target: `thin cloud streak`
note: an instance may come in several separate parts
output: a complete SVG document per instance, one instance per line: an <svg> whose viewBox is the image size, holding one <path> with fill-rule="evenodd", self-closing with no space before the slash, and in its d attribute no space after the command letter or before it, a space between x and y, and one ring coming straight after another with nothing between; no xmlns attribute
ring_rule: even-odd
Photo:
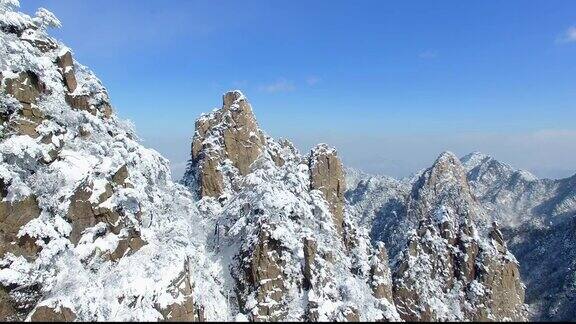
<svg viewBox="0 0 576 324"><path fill-rule="evenodd" d="M557 39L557 43L569 43L576 42L576 26L571 26Z"/></svg>
<svg viewBox="0 0 576 324"><path fill-rule="evenodd" d="M310 86L312 86L316 85L322 81L321 78L320 78L316 76L310 76L306 79L306 83Z"/></svg>
<svg viewBox="0 0 576 324"><path fill-rule="evenodd" d="M273 93L290 92L295 90L295 86L294 85L291 81L284 79L278 79L278 80L274 82L269 84L261 85L258 89L263 92Z"/></svg>
<svg viewBox="0 0 576 324"><path fill-rule="evenodd" d="M438 57L438 51L429 49L430 50L426 50L420 53L419 53L418 57L421 59L433 59L437 57Z"/></svg>

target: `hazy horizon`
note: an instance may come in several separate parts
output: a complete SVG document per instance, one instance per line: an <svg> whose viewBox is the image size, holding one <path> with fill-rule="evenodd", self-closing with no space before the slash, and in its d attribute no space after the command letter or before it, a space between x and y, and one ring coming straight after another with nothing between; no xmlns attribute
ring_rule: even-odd
<svg viewBox="0 0 576 324"><path fill-rule="evenodd" d="M195 120L200 114L221 106L221 94L230 89L241 89L249 99L262 129L273 137L291 139L303 154L318 142L325 142L337 148L346 166L372 173L403 177L429 166L441 151L450 150L461 156L477 150L543 178L560 178L576 174L576 79L576 14L576 4L571 1L516 1L481 3L402 1L392 2L332 3L286 2L214 3L210 1L177 1L166 3L151 1L121 1L77 2L49 0L23 0L21 4L23 11L33 14L38 6L54 11L64 26L51 32L74 50L74 58L94 71L108 89L114 107L121 118L132 120L144 144L157 150L169 159L176 179L182 174L188 158Z"/></svg>

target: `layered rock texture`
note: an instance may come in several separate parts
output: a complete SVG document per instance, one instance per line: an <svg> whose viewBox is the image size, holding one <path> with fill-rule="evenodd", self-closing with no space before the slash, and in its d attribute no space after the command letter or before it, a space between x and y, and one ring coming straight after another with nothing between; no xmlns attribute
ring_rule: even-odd
<svg viewBox="0 0 576 324"><path fill-rule="evenodd" d="M526 286L526 301L531 307L532 318L539 320L565 320L572 321L576 319L576 274L574 270L576 265L576 213L576 176L558 180L538 179L526 171L516 169L489 156L476 152L461 158L467 171L473 190L480 201L501 226L508 245L521 264L521 274Z"/></svg>
<svg viewBox="0 0 576 324"><path fill-rule="evenodd" d="M202 219L196 210L192 196L184 187L171 181L167 161L157 153L139 145L130 125L114 116L106 89L89 70L74 60L71 50L48 36L46 28L60 24L48 10L40 9L34 18L17 11L18 2L1 0L0 5L0 320L64 321L145 320L198 320L208 316L228 316L225 298L214 283L211 270L204 266L209 257L203 250ZM200 296L196 287L213 292L208 296Z"/></svg>
<svg viewBox="0 0 576 324"><path fill-rule="evenodd" d="M189 179L191 185L197 186L197 191L200 196L219 197L226 191L232 190L234 185L231 181L236 174L230 173L234 171L239 175L245 175L249 172L251 164L259 157L266 144L266 139L259 129L249 104L240 91L226 93L223 97L223 104L222 108L208 115L203 116L196 121L196 130L193 137L190 169L184 179ZM235 170L225 170L231 167Z"/></svg>
<svg viewBox="0 0 576 324"><path fill-rule="evenodd" d="M483 230L483 211L471 193L464 169L457 157L450 153L443 153L432 167L424 172L416 182L407 203L407 217L417 220L419 225L409 238L406 250L394 276L394 297L402 319L413 321L459 321L464 320L483 321L524 320L526 315L524 309L524 289L520 280L518 264L514 257L508 250L496 225L488 233Z"/></svg>
<svg viewBox="0 0 576 324"><path fill-rule="evenodd" d="M385 252L372 248L367 237L346 211L344 197L345 183L343 167L335 149L323 144L314 147L309 156L301 156L291 143L285 140L276 141L259 129L249 103L239 91L232 91L223 95L223 107L199 118L193 140L190 165L182 182L199 196L198 208L213 221L214 232L210 247L222 257L221 261L230 272L225 277L230 296L235 296L232 303L241 318L257 321L284 320L338 321L355 320L399 320L390 295L379 293L385 287L391 288L391 278L381 271L388 266ZM379 251L382 264L374 275L370 274L370 259ZM372 281L379 282L373 293Z"/></svg>
<svg viewBox="0 0 576 324"><path fill-rule="evenodd" d="M330 148L326 145L320 145L312 151L309 164L310 174L311 189L320 190L324 195L329 205L337 231L342 235L343 224L345 181L343 166L337 155L336 151Z"/></svg>
<svg viewBox="0 0 576 324"><path fill-rule="evenodd" d="M43 321L401 321L575 319L574 297L576 177L555 181L538 179L476 152L460 160L450 153L443 153L431 167L408 179L372 176L345 169L336 149L322 143L303 155L287 140L275 140L260 129L248 99L238 89L223 94L222 107L200 117L195 124L189 165L181 184L172 182L167 161L154 151L143 147L129 124L115 116L108 93L92 72L74 60L73 51L48 35L47 28L61 25L51 12L41 8L34 17L18 12L18 1L0 0L0 319Z"/></svg>
<svg viewBox="0 0 576 324"><path fill-rule="evenodd" d="M472 196L480 207L481 215L475 223L477 233L488 233L488 237L502 246L507 246L519 264L520 277L525 286L525 302L529 305L527 317L533 320L575 320L575 298L574 274L576 238L574 231L576 212L574 177L556 180L538 179L527 171L518 170L489 156L476 152L463 157L461 161ZM390 255L392 268L396 271L405 258L405 249L409 240L414 240L414 233L409 234L411 229L422 227L417 218L407 217L414 185L421 180L425 170L410 178L398 180L382 176L371 176L352 170L347 172L348 183L352 184L346 194L350 207L358 217L360 223L370 229L372 241L384 241ZM492 231L492 222L497 222L499 231Z"/></svg>

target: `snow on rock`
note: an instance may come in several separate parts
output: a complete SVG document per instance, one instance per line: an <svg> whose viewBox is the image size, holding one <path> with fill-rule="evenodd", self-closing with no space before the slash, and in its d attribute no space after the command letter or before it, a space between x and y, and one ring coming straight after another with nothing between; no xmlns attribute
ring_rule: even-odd
<svg viewBox="0 0 576 324"><path fill-rule="evenodd" d="M335 149L323 144L302 156L288 140L275 140L261 131L247 98L238 89L223 94L222 107L196 120L189 166L181 184L171 182L167 160L139 143L132 125L114 115L108 92L92 71L73 59L73 51L49 36L48 29L61 26L59 20L46 9L39 9L34 17L18 12L18 0L0 0L0 320L126 321L187 320L307 320L311 321L400 320L524 320L526 315L518 264L508 247L518 256L536 319L573 319L574 228L576 177L558 180L540 179L476 152L459 161L452 153L443 153L432 167L403 180L367 175L344 168Z"/></svg>
<svg viewBox="0 0 576 324"><path fill-rule="evenodd" d="M182 182L199 195L198 208L207 215L213 227L209 248L217 256L223 270L223 285L232 299L233 311L238 319L269 320L399 320L398 316L390 296L384 295L377 298L373 292L370 260L375 251L370 244L367 232L360 229L345 209L343 196L345 185L343 168L335 150L325 145L316 146L309 156L301 156L289 141L275 141L259 129L247 100L238 90L225 93L222 108L198 119L192 145L191 162ZM378 272L377 280L390 287L390 278ZM388 260L381 259L386 264L378 269L387 267Z"/></svg>
<svg viewBox="0 0 576 324"><path fill-rule="evenodd" d="M526 303L530 305L530 318L536 320L572 320L576 318L575 305L570 296L574 296L573 271L575 265L576 237L573 229L576 212L576 176L560 180L538 179L526 171L518 170L487 155L474 151L461 159L472 194L484 211L482 224L483 232L490 233L493 220L498 223L508 247L520 263L520 274L526 290ZM345 195L353 215L363 227L369 229L372 242L385 241L391 260L392 271L397 271L412 229L418 229L418 221L413 217L407 217L407 201L413 186L427 170L420 171L407 180L397 180L384 176L366 175L354 170L347 171L349 188ZM446 206L431 214L432 218L437 223L449 215ZM470 289L480 288L479 284L473 284Z"/></svg>
<svg viewBox="0 0 576 324"><path fill-rule="evenodd" d="M344 204L344 193L346 189L345 183L343 166L338 157L335 149L325 144L319 144L311 151L309 164L311 189L320 190L323 194L330 207L330 211L334 218L334 223L339 234L342 235Z"/></svg>
<svg viewBox="0 0 576 324"><path fill-rule="evenodd" d="M186 188L170 181L168 162L157 153L140 145L129 123L120 120L113 114L106 89L90 70L73 60L69 49L48 36L46 28L59 26L57 18L47 10L41 8L34 18L17 11L19 1L1 0L0 5L0 62L1 84L0 107L0 297L0 320L79 320L86 321L179 319L186 320L205 318L216 320L230 319L227 301L215 279L219 270L212 267L211 255L205 251L205 222L196 208L193 197Z"/></svg>
<svg viewBox="0 0 576 324"><path fill-rule="evenodd" d="M201 197L208 196L217 198L226 193L230 193L236 185L231 181L236 174L246 175L249 171L251 165L261 153L266 142L265 136L259 129L250 105L239 90L227 92L223 97L223 107L209 114L201 116L196 122L196 129L193 139L190 166L184 178L188 186L193 186Z"/></svg>
<svg viewBox="0 0 576 324"><path fill-rule="evenodd" d="M574 220L576 216L576 176L560 180L539 179L522 170L518 170L489 156L475 152L462 158L463 164L468 171L471 187L480 202L491 216L501 226L510 249L519 261L522 279L526 285L526 301L531 307L531 318L537 320L574 320L576 316L574 299L567 296L575 296L574 275L576 240L573 229Z"/></svg>
<svg viewBox="0 0 576 324"><path fill-rule="evenodd" d="M371 242L375 245L379 242L383 242L388 250L392 263L396 263L396 259L404 248L408 233L416 224L411 220L405 217L406 200L411 187L410 183L394 179L386 176L363 174L355 170L347 169L347 181L351 184L345 194L348 207L361 226L369 231Z"/></svg>
<svg viewBox="0 0 576 324"><path fill-rule="evenodd" d="M510 226L517 226L529 220L530 213L516 213L515 210L521 209L528 211L536 204L547 198L549 189L547 184L526 171L513 169L510 165L500 162L489 156L478 152L474 152L462 158L463 165L467 171L468 178L475 195L481 200L493 219ZM536 218L530 221L537 222Z"/></svg>
<svg viewBox="0 0 576 324"><path fill-rule="evenodd" d="M403 319L413 321L454 321L471 320L480 321L525 320L524 288L520 280L518 263L508 250L496 225L487 234L484 224L485 219L484 212L471 193L466 177L465 171L457 157L451 153L445 151L436 161L415 183L407 204L407 217L418 220L418 227L412 231L403 257L394 274L394 297L399 313Z"/></svg>

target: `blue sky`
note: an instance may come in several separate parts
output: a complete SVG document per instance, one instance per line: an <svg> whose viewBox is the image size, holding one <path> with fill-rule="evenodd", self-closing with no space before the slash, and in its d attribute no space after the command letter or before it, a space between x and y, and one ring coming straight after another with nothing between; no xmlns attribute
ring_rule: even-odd
<svg viewBox="0 0 576 324"><path fill-rule="evenodd" d="M319 141L337 146L346 164L367 171L402 176L429 165L442 150L451 150L461 155L477 149L543 177L563 177L576 171L576 1L564 1L323 1L121 1L21 0L21 8L32 14L39 6L55 12L64 26L52 33L74 49L75 58L95 71L107 87L118 115L133 121L145 144L155 148L171 160L176 177L181 173L189 152L189 142L197 116L220 105L222 93L230 89L241 89L249 98L261 126L272 136L292 139L303 152Z"/></svg>

